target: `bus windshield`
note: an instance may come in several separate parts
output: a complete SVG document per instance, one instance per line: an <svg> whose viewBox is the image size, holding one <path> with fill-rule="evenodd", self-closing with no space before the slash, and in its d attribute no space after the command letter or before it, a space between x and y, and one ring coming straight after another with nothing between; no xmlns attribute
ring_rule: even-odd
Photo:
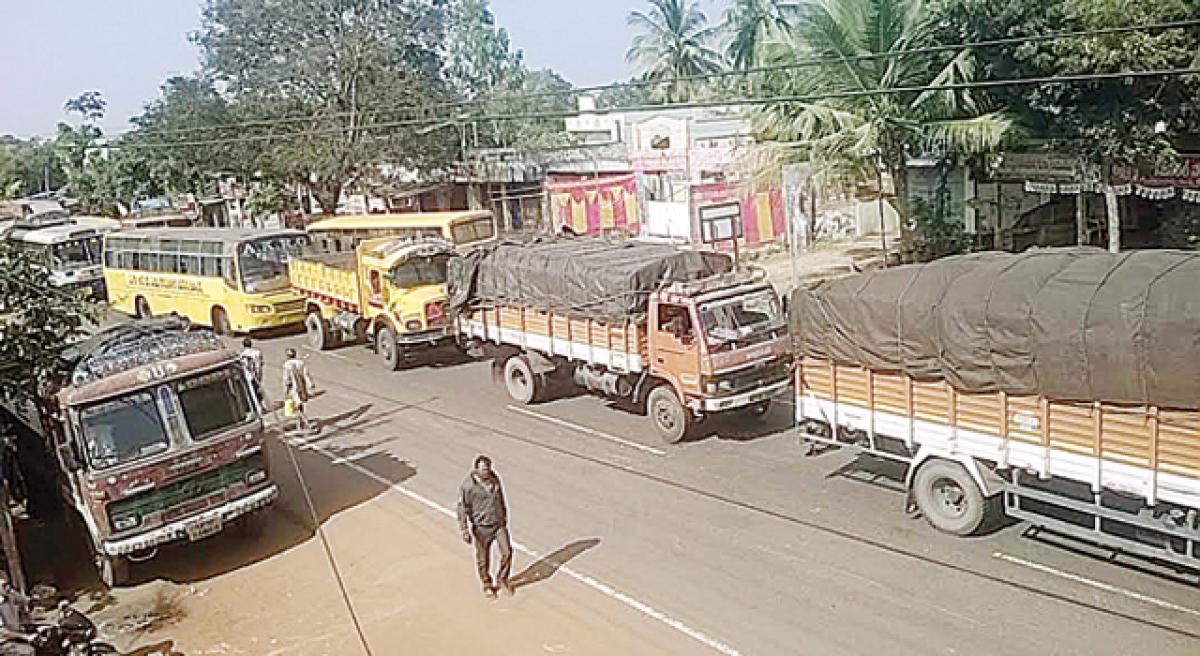
<svg viewBox="0 0 1200 656"><path fill-rule="evenodd" d="M308 244L308 237L298 235L274 237L245 242L238 246L238 262L241 279L245 291L249 293L260 293L287 289L290 285L288 274L288 264L291 258L299 256Z"/></svg>
<svg viewBox="0 0 1200 656"><path fill-rule="evenodd" d="M56 270L70 270L89 267L98 266L101 260L101 237L90 237L60 243L52 245L50 251L50 266Z"/></svg>

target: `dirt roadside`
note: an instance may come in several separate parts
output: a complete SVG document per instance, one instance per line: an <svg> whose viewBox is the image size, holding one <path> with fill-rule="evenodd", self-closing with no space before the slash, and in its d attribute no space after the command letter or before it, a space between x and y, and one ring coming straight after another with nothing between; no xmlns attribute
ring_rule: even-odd
<svg viewBox="0 0 1200 656"><path fill-rule="evenodd" d="M470 548L462 543L452 520L395 491L384 490L366 501L330 516L322 526L373 654L377 656L397 654L660 654L703 653L703 646L558 571L565 549L537 561L517 553L514 567L517 595L485 600L475 579ZM170 555L155 569L166 577L112 592L84 594L78 602L123 653L138 656L255 654L271 656L364 654L320 539L314 535L259 561L205 578L206 566L186 576L188 562L207 558L233 537L219 536L213 544L199 543ZM280 507L267 520L259 545L289 544L305 526L296 508ZM304 452L306 478L317 454ZM319 475L308 482L315 487L333 482Z"/></svg>

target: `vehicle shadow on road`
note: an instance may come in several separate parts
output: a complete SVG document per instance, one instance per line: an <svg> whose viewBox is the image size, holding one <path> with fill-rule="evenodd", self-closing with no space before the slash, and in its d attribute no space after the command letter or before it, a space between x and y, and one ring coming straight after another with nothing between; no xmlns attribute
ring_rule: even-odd
<svg viewBox="0 0 1200 656"><path fill-rule="evenodd" d="M121 656L185 656L184 653L175 649L175 645L173 640L165 640L157 643L136 648L132 651L124 652Z"/></svg>
<svg viewBox="0 0 1200 656"><path fill-rule="evenodd" d="M198 542L164 546L154 559L132 565L132 586L159 579L185 584L201 582L278 555L309 540L315 533L313 514L320 525L334 515L367 502L417 475L413 465L388 453L372 451L373 445L307 447L302 444L290 447L276 429L272 429L265 444L272 477L281 490L276 503L248 522L236 521L219 534ZM45 535L29 536L33 543L25 546L26 553L49 553L48 558L29 558L25 566L32 582L51 582L67 598L85 598L93 601L92 613L111 603L111 597L98 581L83 531L60 519L38 531ZM361 408L326 421L349 422L344 425L361 428L363 423L375 420ZM342 425L334 423L325 434L337 434ZM312 498L313 509L308 508L304 487Z"/></svg>
<svg viewBox="0 0 1200 656"><path fill-rule="evenodd" d="M513 587L518 589L544 581L554 575L562 566L600 543L599 538L590 538L573 542L551 553L544 556L526 568L510 580Z"/></svg>
<svg viewBox="0 0 1200 656"><path fill-rule="evenodd" d="M773 403L765 415L757 416L747 411L734 411L713 415L695 428L688 441L696 441L713 438L734 442L748 442L778 434L792 428L793 420L790 407L780 403Z"/></svg>

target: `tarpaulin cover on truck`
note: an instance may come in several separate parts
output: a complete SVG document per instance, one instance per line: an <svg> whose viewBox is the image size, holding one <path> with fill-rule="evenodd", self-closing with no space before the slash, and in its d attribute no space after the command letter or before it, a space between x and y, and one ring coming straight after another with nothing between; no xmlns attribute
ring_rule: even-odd
<svg viewBox="0 0 1200 656"><path fill-rule="evenodd" d="M900 371L917 378L942 378L961 391L1041 395L1057 400L1103 401L1186 409L1200 409L1200 253L1159 250L1113 254L1093 248L1035 249L1021 254L985 253L948 258L930 263L869 272L793 293L790 316L797 352L882 371Z"/></svg>
<svg viewBox="0 0 1200 656"><path fill-rule="evenodd" d="M733 270L730 257L717 253L680 250L669 245L587 238L537 239L526 242L504 242L477 249L468 255L450 260L448 283L451 308L457 310L479 301L512 303L565 312L583 312L595 317L624 318L645 313L649 293L669 283L696 280Z"/></svg>

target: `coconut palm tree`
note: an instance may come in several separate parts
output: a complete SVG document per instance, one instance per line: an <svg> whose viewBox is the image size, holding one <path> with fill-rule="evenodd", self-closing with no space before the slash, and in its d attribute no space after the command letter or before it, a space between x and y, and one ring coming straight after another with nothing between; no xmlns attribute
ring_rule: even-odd
<svg viewBox="0 0 1200 656"><path fill-rule="evenodd" d="M635 11L629 14L626 24L638 30L626 55L627 61L637 67L639 74L646 80L664 80L665 88L658 94L670 102L686 100L696 91L698 84L677 81L677 78L705 75L721 71L722 56L712 47L716 31L708 25L707 16L700 10L695 0L649 0L649 11Z"/></svg>
<svg viewBox="0 0 1200 656"><path fill-rule="evenodd" d="M982 99L967 92L920 90L925 87L968 82L974 78L975 66L971 53L966 50L948 55L899 55L895 53L934 44L933 27L923 13L921 0L806 0L792 26L790 43L770 63L784 63L812 57L829 58L829 64L772 72L764 82L771 95L808 96L811 101L770 104L755 112L754 121L761 138L795 144L799 157L827 167L840 161L869 174L876 165L892 178L895 190L895 207L905 227L910 217L907 199L907 158L929 152L942 156L971 156L996 150L1013 130L1013 122L1000 112L988 111Z"/></svg>
<svg viewBox="0 0 1200 656"><path fill-rule="evenodd" d="M791 21L796 15L798 7L797 3L780 0L734 0L727 11L721 29L725 34L728 41L728 55L730 62L734 68L743 70L755 66L759 63L763 46L771 42L786 38L790 33Z"/></svg>

